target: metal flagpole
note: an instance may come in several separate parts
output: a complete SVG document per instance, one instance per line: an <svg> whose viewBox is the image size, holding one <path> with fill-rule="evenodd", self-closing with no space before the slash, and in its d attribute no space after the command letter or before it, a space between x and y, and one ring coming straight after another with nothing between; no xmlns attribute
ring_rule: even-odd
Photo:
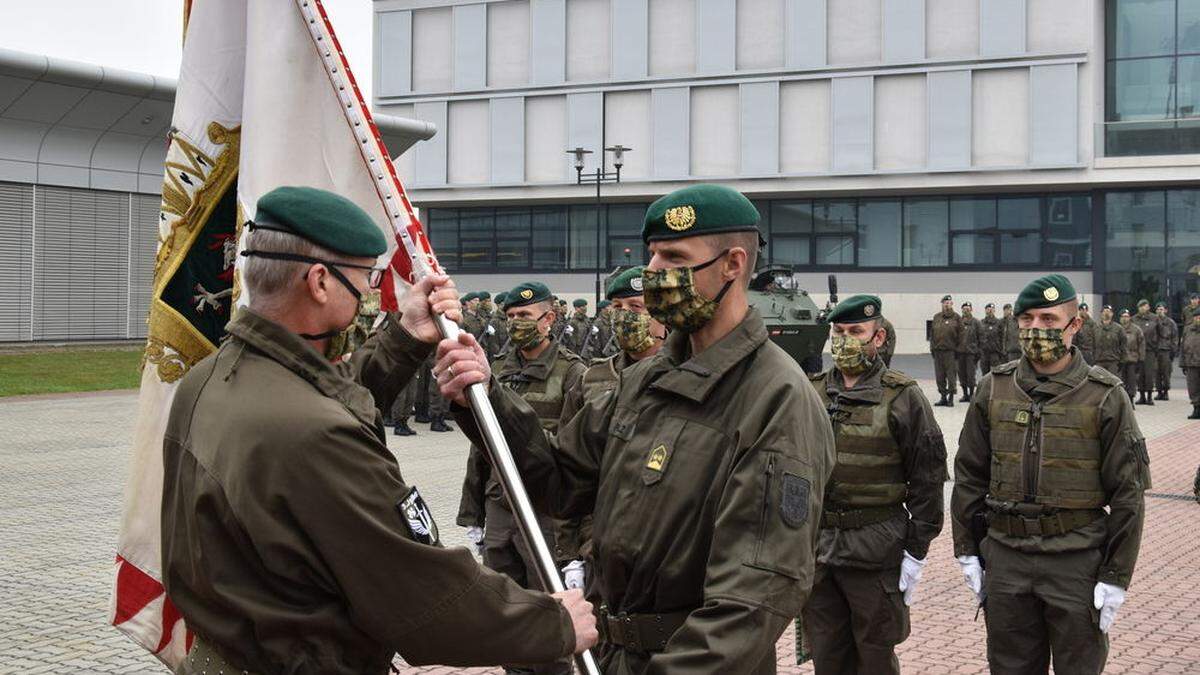
<svg viewBox="0 0 1200 675"><path fill-rule="evenodd" d="M432 274L442 272L383 144L370 112L364 102L320 0L295 0L341 105L342 110L398 240L407 256L394 256L389 266L411 283ZM565 587L554 559L544 537L510 449L482 384L473 384L467 390L468 400L509 503L522 533L532 549L543 586L553 592L563 592ZM589 650L575 657L576 667L587 675L600 675L599 666ZM460 332L458 325L441 314L434 317L444 339L456 340Z"/></svg>

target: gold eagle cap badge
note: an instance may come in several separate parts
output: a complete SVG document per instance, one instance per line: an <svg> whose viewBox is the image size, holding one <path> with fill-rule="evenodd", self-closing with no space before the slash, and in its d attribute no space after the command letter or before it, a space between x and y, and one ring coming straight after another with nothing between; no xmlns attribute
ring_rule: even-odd
<svg viewBox="0 0 1200 675"><path fill-rule="evenodd" d="M523 299L528 300L532 298L534 294L533 290L529 289L525 289L520 292L520 297Z"/></svg>
<svg viewBox="0 0 1200 675"><path fill-rule="evenodd" d="M674 231L685 231L692 227L696 221L696 213L693 205L673 207L667 210L664 215L664 219L667 226Z"/></svg>
<svg viewBox="0 0 1200 675"><path fill-rule="evenodd" d="M864 315L869 317L874 315L875 311L875 306L868 304L863 309Z"/></svg>
<svg viewBox="0 0 1200 675"><path fill-rule="evenodd" d="M1057 300L1060 296L1058 289L1052 286L1047 288L1043 292L1043 297L1048 301L1053 301Z"/></svg>

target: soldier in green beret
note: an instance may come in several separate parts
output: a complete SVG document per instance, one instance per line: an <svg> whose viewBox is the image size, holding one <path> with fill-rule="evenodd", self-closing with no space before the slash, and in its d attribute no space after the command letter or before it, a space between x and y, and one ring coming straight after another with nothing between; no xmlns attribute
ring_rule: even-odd
<svg viewBox="0 0 1200 675"><path fill-rule="evenodd" d="M956 367L957 375L962 394L961 402L969 402L976 386L976 376L981 348L982 328L980 321L973 316L973 306L969 301L961 304L961 330L956 348Z"/></svg>
<svg viewBox="0 0 1200 675"><path fill-rule="evenodd" d="M1019 361L1003 364L984 377L966 416L957 452L951 510L956 555L971 591L985 607L990 670L997 673L1047 673L1052 659L1056 672L1099 674L1103 670L1108 650L1107 635L1131 579L1140 544L1144 511L1144 490L1150 486L1149 457L1129 399L1120 389L1122 381L1104 369L1086 364L1073 342L1079 331L1077 294L1069 279L1053 273L1035 280L1023 289L1015 304L1023 353Z"/></svg>
<svg viewBox="0 0 1200 675"><path fill-rule="evenodd" d="M953 407L956 388L957 350L962 338L962 317L954 311L952 296L944 295L941 302L942 309L932 318L929 341L935 369L935 378L941 399L933 405Z"/></svg>
<svg viewBox="0 0 1200 675"><path fill-rule="evenodd" d="M1188 419L1200 419L1200 311L1191 316L1191 322L1184 327L1180 345L1180 366L1186 377L1187 390L1192 409Z"/></svg>
<svg viewBox="0 0 1200 675"><path fill-rule="evenodd" d="M1113 374L1121 376L1120 364L1124 356L1126 339L1125 333L1121 326L1114 321L1113 308L1106 304L1101 310L1101 322L1097 324L1095 332L1094 349L1095 364Z"/></svg>
<svg viewBox="0 0 1200 675"><path fill-rule="evenodd" d="M909 636L909 608L913 603L931 541L940 533L943 523L943 489L947 476L944 440L929 403L915 380L886 366L879 357L885 340L881 299L872 295L855 295L838 304L828 315L834 366L810 378L830 414L838 458L827 488L817 549L817 564L812 595L804 608L802 621L817 673L900 673L895 647Z"/></svg>
<svg viewBox="0 0 1200 675"><path fill-rule="evenodd" d="M1122 309L1120 316L1120 321L1125 337L1125 349L1121 361L1121 377L1131 402L1138 391L1141 375L1141 369L1147 355L1144 333L1133 321L1129 309Z"/></svg>
<svg viewBox="0 0 1200 675"><path fill-rule="evenodd" d="M592 319L591 328L582 348L581 357L588 361L599 358L607 358L615 355L621 351L615 340L611 300L603 299L598 302L596 315Z"/></svg>
<svg viewBox="0 0 1200 675"><path fill-rule="evenodd" d="M1150 302L1146 299L1139 299L1137 306L1137 312L1132 318L1132 323L1142 331L1145 344L1145 357L1141 364L1140 375L1138 385L1139 397L1136 404L1155 406L1154 399L1152 395L1157 382L1158 361L1157 356L1159 341L1159 317L1150 309Z"/></svg>
<svg viewBox="0 0 1200 675"><path fill-rule="evenodd" d="M880 352L884 365L889 367L895 352L897 336L894 326L886 317L880 318L880 326L885 332L885 340Z"/></svg>
<svg viewBox="0 0 1200 675"><path fill-rule="evenodd" d="M585 299L579 298L572 302L573 311L567 325L564 330L563 345L578 355L582 355L584 344L588 337L592 327L592 322L587 312L588 304Z"/></svg>
<svg viewBox="0 0 1200 675"><path fill-rule="evenodd" d="M411 378L440 335L432 313L459 319L458 295L447 276L431 276L415 284L399 299L400 312L359 345L362 328L371 325L387 242L380 228L353 202L320 189L284 187L262 196L247 238L242 278L250 301L228 324L229 339L180 379L166 428L163 450L162 537L163 580L167 595L197 637L178 672L188 675L217 672L363 674L386 675L397 651L410 663L472 665L553 660L589 646L595 639L591 609L578 592L553 597L521 589L507 578L481 568L466 550L441 547L437 526L417 487L407 484L384 437L381 412Z"/></svg>
<svg viewBox="0 0 1200 675"><path fill-rule="evenodd" d="M1082 302L1078 305L1081 322L1080 330L1077 337L1076 346L1087 363L1096 365L1095 352L1095 347L1097 324L1091 316L1089 304Z"/></svg>
<svg viewBox="0 0 1200 675"><path fill-rule="evenodd" d="M1157 346L1155 354L1156 362L1156 375L1157 395L1154 400L1169 401L1169 394L1172 366L1179 347L1179 327L1169 315L1166 303L1161 301L1156 304L1156 313L1158 321L1157 330Z"/></svg>
<svg viewBox="0 0 1200 675"><path fill-rule="evenodd" d="M995 304L990 302L985 305L985 316L981 321L980 348L981 352L980 369L982 374L987 374L993 366L1005 362L1004 335L1004 321L995 315Z"/></svg>
<svg viewBox="0 0 1200 675"><path fill-rule="evenodd" d="M1192 324L1192 320L1196 315L1200 315L1200 293L1192 292L1189 297L1189 302L1183 308L1181 312L1182 321L1181 326L1186 327Z"/></svg>
<svg viewBox="0 0 1200 675"><path fill-rule="evenodd" d="M507 319L502 310L508 293L502 292L496 294L495 299L496 309L489 324L493 330L492 337L485 349L491 362L495 361L509 350L509 338L507 330Z"/></svg>
<svg viewBox="0 0 1200 675"><path fill-rule="evenodd" d="M592 587L602 603L600 618L606 636L600 662L606 673L685 672L757 674L776 672L775 643L809 597L814 567L814 549L826 483L833 464L833 435L822 402L795 361L769 339L762 316L748 305L748 290L759 248L758 211L742 194L721 185L692 185L658 199L646 212L642 233L651 257L642 275L644 303L651 317L671 330L657 354L624 368L614 389L585 401L578 413L554 434L544 431L531 404L493 379L481 349L467 336L440 344L438 370L443 393L462 406L467 384L484 382L535 506L560 518L593 515Z"/></svg>
<svg viewBox="0 0 1200 675"><path fill-rule="evenodd" d="M508 331L514 347L496 366L497 381L533 409L540 427L552 434L557 432L567 394L578 387L586 367L578 356L549 337L555 317L554 305L549 289L540 282L527 282L517 286L507 294L504 308L508 322ZM484 565L507 575L523 587L540 588L536 563L511 511L481 443L474 439L463 484L457 523L468 528L468 539L481 546ZM584 517L560 520L545 516L541 520L543 532L559 566L582 572L581 548L586 537ZM571 665L566 660L537 667L537 673L571 673ZM583 587L581 578L576 587Z"/></svg>
<svg viewBox="0 0 1200 675"><path fill-rule="evenodd" d="M1005 358L1006 361L1013 361L1019 359L1022 351L1019 339L1019 328L1016 318L1013 313L1013 307L1011 303L1006 303L1003 307L1004 336L1003 339Z"/></svg>

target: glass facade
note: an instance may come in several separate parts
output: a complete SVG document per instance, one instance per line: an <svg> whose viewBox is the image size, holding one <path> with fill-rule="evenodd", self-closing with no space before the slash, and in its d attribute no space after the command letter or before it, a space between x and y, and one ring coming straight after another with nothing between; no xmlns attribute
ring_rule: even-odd
<svg viewBox="0 0 1200 675"><path fill-rule="evenodd" d="M1106 10L1106 102L1105 153L1111 156L1179 154L1200 152L1200 0L1108 0Z"/></svg>
<svg viewBox="0 0 1200 675"><path fill-rule="evenodd" d="M1133 310L1138 300L1144 298L1152 303L1162 300L1169 303L1173 315L1185 304L1188 293L1200 291L1200 190L1139 190L1135 191L1110 192L1105 195L1105 301L1118 310L1126 307Z"/></svg>

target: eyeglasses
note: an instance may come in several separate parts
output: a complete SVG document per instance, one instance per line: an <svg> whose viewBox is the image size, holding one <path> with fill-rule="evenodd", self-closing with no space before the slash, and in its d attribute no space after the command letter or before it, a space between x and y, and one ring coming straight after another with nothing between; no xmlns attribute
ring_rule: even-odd
<svg viewBox="0 0 1200 675"><path fill-rule="evenodd" d="M267 251L248 250L242 252L241 256L310 263L326 265L334 275L350 288L355 288L337 268L359 269L368 271L368 284L370 289L378 289L388 268L353 264L352 263L338 262L297 254Z"/></svg>

